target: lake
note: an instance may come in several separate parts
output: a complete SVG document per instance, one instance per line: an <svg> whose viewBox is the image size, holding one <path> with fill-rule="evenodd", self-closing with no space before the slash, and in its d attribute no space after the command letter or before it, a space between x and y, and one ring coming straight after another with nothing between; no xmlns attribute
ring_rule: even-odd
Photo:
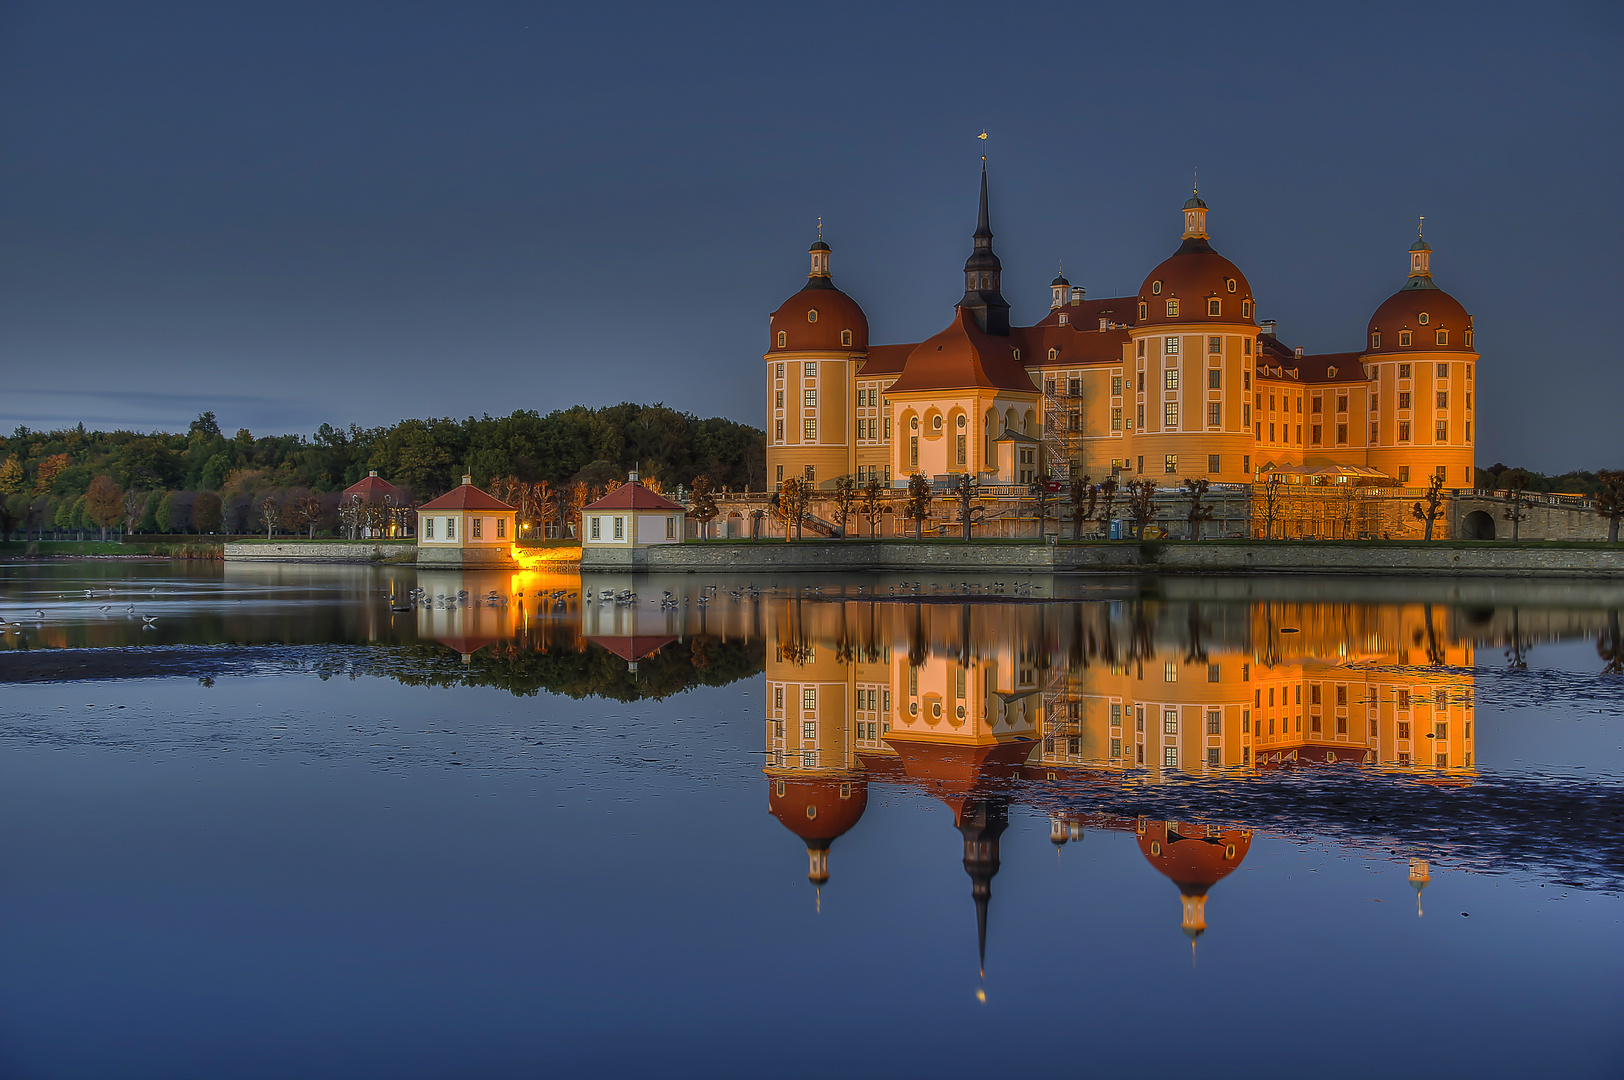
<svg viewBox="0 0 1624 1080"><path fill-rule="evenodd" d="M1624 1072L1620 964L1624 957L1624 599L1613 584L1224 578L587 578L424 569L84 561L0 566L0 1074L6 1077L987 1076L1617 1076Z"/></svg>

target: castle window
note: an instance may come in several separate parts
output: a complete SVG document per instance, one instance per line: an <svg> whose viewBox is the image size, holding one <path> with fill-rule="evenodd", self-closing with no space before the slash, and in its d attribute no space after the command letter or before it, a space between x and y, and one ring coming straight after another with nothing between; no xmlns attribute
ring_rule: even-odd
<svg viewBox="0 0 1624 1080"><path fill-rule="evenodd" d="M1399 337L1399 343L1401 347L1409 347L1412 343L1412 333L1409 331L1401 331Z"/></svg>
<svg viewBox="0 0 1624 1080"><path fill-rule="evenodd" d="M1311 427L1311 445L1317 446L1321 444L1322 439L1321 434L1322 429L1320 424L1313 424Z"/></svg>
<svg viewBox="0 0 1624 1080"><path fill-rule="evenodd" d="M1175 355L1179 353L1179 337L1168 336L1165 340L1165 353L1168 355Z"/></svg>
<svg viewBox="0 0 1624 1080"><path fill-rule="evenodd" d="M1348 397L1345 393L1337 396L1337 413L1346 413L1348 410Z"/></svg>
<svg viewBox="0 0 1624 1080"><path fill-rule="evenodd" d="M1013 358L1016 361L1020 361L1021 357L1020 349L1016 348L1012 350Z"/></svg>
<svg viewBox="0 0 1624 1080"><path fill-rule="evenodd" d="M815 442L817 438L817 423L815 418L808 418L804 421L803 430L803 437L805 442Z"/></svg>
<svg viewBox="0 0 1624 1080"><path fill-rule="evenodd" d="M1467 382L1471 382L1473 377L1473 369L1471 365L1466 365L1465 370L1465 378Z"/></svg>
<svg viewBox="0 0 1624 1080"><path fill-rule="evenodd" d="M919 426L919 421L917 415L909 418L909 422L910 430L918 431Z"/></svg>
<svg viewBox="0 0 1624 1080"><path fill-rule="evenodd" d="M1373 350L1379 350L1381 347L1381 336L1380 332L1374 331L1370 335L1370 348Z"/></svg>
<svg viewBox="0 0 1624 1080"><path fill-rule="evenodd" d="M1111 408L1111 431L1122 431L1123 411L1121 407Z"/></svg>
<svg viewBox="0 0 1624 1080"><path fill-rule="evenodd" d="M1052 347L1048 352L1048 359L1052 361L1056 359L1058 355L1058 349Z"/></svg>
<svg viewBox="0 0 1624 1080"><path fill-rule="evenodd" d="M1142 321L1148 318L1148 303L1141 301L1138 306L1138 318Z"/></svg>
<svg viewBox="0 0 1624 1080"><path fill-rule="evenodd" d="M938 414L932 418L932 429L939 431L943 428L943 418Z"/></svg>
<svg viewBox="0 0 1624 1080"><path fill-rule="evenodd" d="M1398 425L1398 442L1410 442L1410 422L1406 421L1400 421Z"/></svg>
<svg viewBox="0 0 1624 1080"><path fill-rule="evenodd" d="M1248 356L1252 355L1252 347L1253 343L1251 338L1246 338L1243 342L1243 349L1244 355Z"/></svg>
<svg viewBox="0 0 1624 1080"><path fill-rule="evenodd" d="M1244 300L1242 303L1242 314L1243 318L1250 318L1252 314L1252 304L1250 300Z"/></svg>
<svg viewBox="0 0 1624 1080"><path fill-rule="evenodd" d="M1409 379L1411 376L1411 364L1399 364L1398 378L1403 379Z"/></svg>
<svg viewBox="0 0 1624 1080"><path fill-rule="evenodd" d="M1448 406L1448 391L1437 391L1436 396L1437 403L1436 406L1439 409L1446 409Z"/></svg>
<svg viewBox="0 0 1624 1080"><path fill-rule="evenodd" d="M1419 324L1424 326L1429 324L1430 318L1429 313L1423 312L1419 314L1418 319Z"/></svg>
<svg viewBox="0 0 1624 1080"><path fill-rule="evenodd" d="M1166 317L1173 318L1179 317L1180 312L1178 299L1170 299L1166 301Z"/></svg>
<svg viewBox="0 0 1624 1080"><path fill-rule="evenodd" d="M1322 412L1322 399L1320 395L1314 394L1311 400L1311 413L1317 415Z"/></svg>
<svg viewBox="0 0 1624 1080"><path fill-rule="evenodd" d="M1164 373L1164 390L1177 390L1179 387L1179 370L1176 368L1168 368Z"/></svg>
<svg viewBox="0 0 1624 1080"><path fill-rule="evenodd" d="M1448 363L1441 363L1437 365L1436 372L1436 377L1442 379L1448 377Z"/></svg>
<svg viewBox="0 0 1624 1080"><path fill-rule="evenodd" d="M1166 402L1164 408L1164 427L1169 430L1177 429L1177 402Z"/></svg>
<svg viewBox="0 0 1624 1080"><path fill-rule="evenodd" d="M1217 336L1210 336L1208 339L1208 354L1221 355L1222 351L1222 338Z"/></svg>
<svg viewBox="0 0 1624 1080"><path fill-rule="evenodd" d="M1159 279L1152 283L1152 292L1159 295L1162 291L1162 283Z"/></svg>
<svg viewBox="0 0 1624 1080"><path fill-rule="evenodd" d="M782 443L784 440L784 422L781 418L775 421L775 441Z"/></svg>
<svg viewBox="0 0 1624 1080"><path fill-rule="evenodd" d="M1340 422L1337 426L1337 445L1346 445L1348 438L1348 425Z"/></svg>
<svg viewBox="0 0 1624 1080"><path fill-rule="evenodd" d="M1473 346L1474 333L1470 330L1466 330L1464 336L1464 343L1465 347L1470 348Z"/></svg>
<svg viewBox="0 0 1624 1080"><path fill-rule="evenodd" d="M1229 293L1235 293L1237 289L1237 283L1235 279L1230 278L1226 280L1226 288Z"/></svg>
<svg viewBox="0 0 1624 1080"><path fill-rule="evenodd" d="M841 345L847 347L851 346L853 341L852 333L849 329L841 331Z"/></svg>
<svg viewBox="0 0 1624 1080"><path fill-rule="evenodd" d="M1221 379L1222 373L1220 368L1209 369L1208 376L1208 389L1213 390L1217 390L1221 389Z"/></svg>
<svg viewBox="0 0 1624 1080"><path fill-rule="evenodd" d="M1208 474L1217 474L1221 472L1221 455L1213 454L1208 454ZM1216 674L1217 664L1209 665L1209 682L1217 682Z"/></svg>
<svg viewBox="0 0 1624 1080"><path fill-rule="evenodd" d="M1448 330L1437 330L1435 336L1435 343L1438 345L1448 345Z"/></svg>
<svg viewBox="0 0 1624 1080"><path fill-rule="evenodd" d="M1435 441L1440 442L1448 442L1447 421L1440 421L1436 423Z"/></svg>
<svg viewBox="0 0 1624 1080"><path fill-rule="evenodd" d="M1221 423L1221 405L1217 402L1209 402L1207 408L1207 423L1209 427L1219 427Z"/></svg>
<svg viewBox="0 0 1624 1080"><path fill-rule="evenodd" d="M1142 358L1146 357L1147 343L1147 339L1141 338L1136 341L1136 353L1137 357Z"/></svg>
<svg viewBox="0 0 1624 1080"><path fill-rule="evenodd" d="M1121 396L1123 391L1123 379L1121 375L1113 375L1111 378L1111 392L1112 396Z"/></svg>
<svg viewBox="0 0 1624 1080"><path fill-rule="evenodd" d="M776 378L780 380L785 378L786 365L781 362L776 364ZM786 335L781 331L779 344L783 346Z"/></svg>
<svg viewBox="0 0 1624 1080"><path fill-rule="evenodd" d="M777 347L782 348L787 347L787 333L780 330L777 334ZM779 365L778 377L782 379L783 375L782 365Z"/></svg>
<svg viewBox="0 0 1624 1080"><path fill-rule="evenodd" d="M817 391L813 389L804 390L804 407L808 409L815 408L817 403Z"/></svg>
<svg viewBox="0 0 1624 1080"><path fill-rule="evenodd" d="M816 309L809 309L807 313L807 321L810 323L816 323L818 316Z"/></svg>
<svg viewBox="0 0 1624 1080"><path fill-rule="evenodd" d="M1221 313L1221 301L1217 298L1211 298L1208 302L1208 316L1219 316Z"/></svg>

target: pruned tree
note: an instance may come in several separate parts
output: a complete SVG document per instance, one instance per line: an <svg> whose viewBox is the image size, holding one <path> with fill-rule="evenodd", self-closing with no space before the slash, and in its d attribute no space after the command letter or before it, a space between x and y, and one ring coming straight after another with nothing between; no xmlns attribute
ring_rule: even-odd
<svg viewBox="0 0 1624 1080"><path fill-rule="evenodd" d="M363 517L362 503L359 497L352 497L341 502L337 512L345 537L352 541L358 539L360 529Z"/></svg>
<svg viewBox="0 0 1624 1080"><path fill-rule="evenodd" d="M709 523L719 514L709 475L701 474L695 478L689 501L689 509L686 514L699 523L698 535L702 542L707 539Z"/></svg>
<svg viewBox="0 0 1624 1080"><path fill-rule="evenodd" d="M124 492L123 499L123 515L126 534L136 532L143 517L145 516L150 498L150 494L138 491L133 486Z"/></svg>
<svg viewBox="0 0 1624 1080"><path fill-rule="evenodd" d="M878 524L885 514L892 512L892 506L889 500L889 488L883 486L878 477L871 477L862 489L861 512L868 520L871 539L875 537Z"/></svg>
<svg viewBox="0 0 1624 1080"><path fill-rule="evenodd" d="M1512 524L1512 538L1514 542L1520 539L1520 522L1527 520L1529 515L1526 510L1525 489L1521 483L1515 483L1507 490L1506 499L1506 504L1502 514L1503 518Z"/></svg>
<svg viewBox="0 0 1624 1080"><path fill-rule="evenodd" d="M276 498L272 495L266 495L259 505L259 515L266 528L266 539L271 540L274 530L281 522L281 508Z"/></svg>
<svg viewBox="0 0 1624 1080"><path fill-rule="evenodd" d="M959 506L960 523L963 529L963 537L967 542L971 539L973 526L981 521L984 514L984 507L975 504L977 486L974 478L969 472L960 475L954 486L954 490Z"/></svg>
<svg viewBox="0 0 1624 1080"><path fill-rule="evenodd" d="M590 486L584 481L576 481L568 485L566 500L564 506L565 517L561 524L561 530L568 527L574 527L576 535L580 535L581 514L584 507L593 500Z"/></svg>
<svg viewBox="0 0 1624 1080"><path fill-rule="evenodd" d="M319 524L324 516L324 508L321 498L313 494L306 493L290 501L289 505L294 511L298 525L308 530L308 538L313 540Z"/></svg>
<svg viewBox="0 0 1624 1080"><path fill-rule="evenodd" d="M1274 540L1274 528L1282 513L1285 494L1282 481L1272 473L1267 481L1254 486L1254 492L1259 500L1265 540Z"/></svg>
<svg viewBox="0 0 1624 1080"><path fill-rule="evenodd" d="M1073 540L1080 540L1083 523L1092 519L1097 506L1100 494L1099 488L1091 484L1091 476L1085 475L1071 479L1069 494L1070 515L1073 526Z"/></svg>
<svg viewBox="0 0 1624 1080"><path fill-rule="evenodd" d="M1214 516L1215 508L1214 504L1201 502L1210 489L1210 482L1204 478L1186 479L1183 483L1188 504L1186 518L1190 528L1191 539L1199 541L1201 537L1201 524Z"/></svg>
<svg viewBox="0 0 1624 1080"><path fill-rule="evenodd" d="M1049 479L1047 472L1041 468L1029 485L1029 490L1034 501L1037 520L1037 537L1042 538L1045 532L1047 517L1047 510L1050 498Z"/></svg>
<svg viewBox="0 0 1624 1080"><path fill-rule="evenodd" d="M107 529L123 518L123 491L113 479L105 475L98 475L92 479L85 495L85 515L89 522L99 528L102 541L106 541Z"/></svg>
<svg viewBox="0 0 1624 1080"><path fill-rule="evenodd" d="M1444 500L1443 491L1444 477L1442 472L1435 472L1430 479L1428 487L1421 501L1416 502L1412 508L1412 515L1416 521L1424 522L1424 540L1432 541L1435 523L1441 513Z"/></svg>
<svg viewBox="0 0 1624 1080"><path fill-rule="evenodd" d="M1098 516L1101 526L1102 536L1109 537L1109 523L1113 520L1119 487L1117 480L1113 476L1105 479L1099 486L1099 494L1100 506Z"/></svg>
<svg viewBox="0 0 1624 1080"><path fill-rule="evenodd" d="M904 513L907 518L914 520L916 531L916 539L921 539L924 522L932 516L932 484L923 473L915 472L909 476L908 498Z"/></svg>
<svg viewBox="0 0 1624 1080"><path fill-rule="evenodd" d="M1608 520L1608 543L1617 543L1619 538L1620 521L1624 516L1624 470L1613 470L1603 469L1596 472L1599 490L1594 500L1595 509Z"/></svg>
<svg viewBox="0 0 1624 1080"><path fill-rule="evenodd" d="M1145 527L1156 518L1155 494L1156 490L1153 482L1141 479L1132 481L1127 485L1129 504L1129 516L1133 523L1136 537L1142 541Z"/></svg>
<svg viewBox="0 0 1624 1080"><path fill-rule="evenodd" d="M810 486L801 479L790 477L780 483L779 488L773 498L773 505L784 525L786 542L801 538L806 508L810 499Z"/></svg>
<svg viewBox="0 0 1624 1080"><path fill-rule="evenodd" d="M840 533L843 539L847 534L847 523L859 496L859 489L850 474L837 478L833 490L833 500Z"/></svg>

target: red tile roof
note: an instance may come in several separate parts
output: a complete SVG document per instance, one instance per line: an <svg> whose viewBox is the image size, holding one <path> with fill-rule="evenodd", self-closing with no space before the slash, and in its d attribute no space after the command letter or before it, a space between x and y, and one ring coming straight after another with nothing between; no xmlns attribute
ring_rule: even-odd
<svg viewBox="0 0 1624 1080"><path fill-rule="evenodd" d="M374 471L373 473L345 489L341 496L346 499L357 496L368 502L380 502L389 497L399 503L404 502L404 493L397 487L379 478Z"/></svg>
<svg viewBox="0 0 1624 1080"><path fill-rule="evenodd" d="M982 333L970 309L956 308L954 321L944 330L913 349L909 356L902 375L891 387L891 392L980 388L1013 390L1036 394L1037 388L1016 355L1024 339L1013 334L1007 337Z"/></svg>
<svg viewBox="0 0 1624 1080"><path fill-rule="evenodd" d="M515 508L497 499L468 482L466 482L449 492L419 507L418 511L471 510L491 510L513 512Z"/></svg>
<svg viewBox="0 0 1624 1080"><path fill-rule="evenodd" d="M649 489L640 482L635 480L627 482L603 497L587 505L583 510L622 510L626 509L664 511L685 511L684 507Z"/></svg>

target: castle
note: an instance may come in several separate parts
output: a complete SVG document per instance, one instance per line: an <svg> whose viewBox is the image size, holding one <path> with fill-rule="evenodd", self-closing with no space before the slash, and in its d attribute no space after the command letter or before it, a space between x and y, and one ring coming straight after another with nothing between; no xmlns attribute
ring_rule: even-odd
<svg viewBox="0 0 1624 1080"><path fill-rule="evenodd" d="M1206 203L1196 193L1181 207L1182 239L1176 251L1148 273L1136 295L1092 300L1057 275L1047 316L1031 327L1012 326L991 229L986 168L983 163L978 220L954 317L942 331L920 343L871 345L864 310L831 281L830 248L820 237L811 247L808 283L771 314L767 365L768 477L773 485L793 477L827 490L841 476L904 488L911 473L941 479L967 473L984 484L1022 487L1045 477L1144 480L1169 488L1197 478L1216 484L1248 485L1267 480L1419 487L1440 474L1447 489L1472 488L1474 480L1474 379L1477 357L1471 314L1432 280L1430 246L1419 236L1408 252L1409 280L1372 313L1361 349L1309 355L1280 341L1241 270L1215 250L1209 238Z"/></svg>

